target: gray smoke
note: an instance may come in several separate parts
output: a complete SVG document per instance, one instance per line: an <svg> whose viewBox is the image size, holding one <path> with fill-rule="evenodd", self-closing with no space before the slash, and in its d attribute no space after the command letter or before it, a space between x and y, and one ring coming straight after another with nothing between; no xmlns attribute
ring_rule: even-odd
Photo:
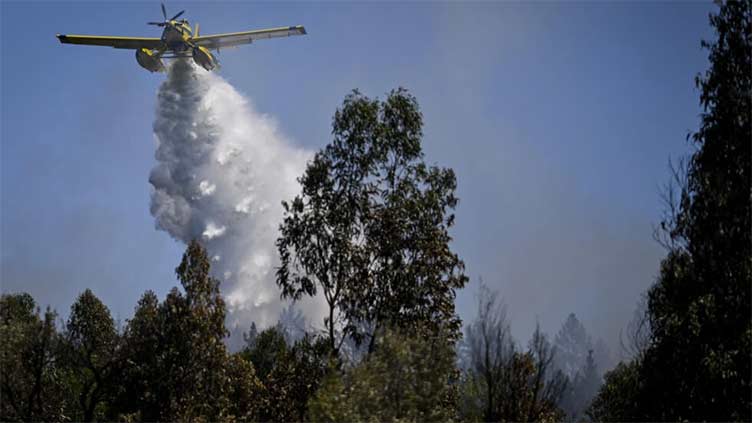
<svg viewBox="0 0 752 423"><path fill-rule="evenodd" d="M149 180L152 185L151 208L157 227L184 243L196 238L203 243L211 256L214 276L221 280L221 290L228 306L228 326L232 331L247 330L253 321L262 328L276 323L280 313L287 304L279 299L280 292L275 283L275 269L278 264L275 242L282 217L281 201L290 199L300 191L296 178L301 175L311 153L295 147L279 133L276 123L269 117L258 113L249 102L221 77L198 68L191 61L177 60L169 67L166 81L160 86L154 130L157 146L156 154L157 164L152 171ZM320 323L323 315L320 301L310 300L299 305L310 322Z"/></svg>

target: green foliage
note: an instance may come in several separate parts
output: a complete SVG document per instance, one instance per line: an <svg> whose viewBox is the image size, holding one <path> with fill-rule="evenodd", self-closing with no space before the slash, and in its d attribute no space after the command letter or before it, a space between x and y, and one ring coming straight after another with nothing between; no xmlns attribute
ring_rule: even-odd
<svg viewBox="0 0 752 423"><path fill-rule="evenodd" d="M209 276L210 265L205 250L196 242L191 242L176 272L185 292L173 289L161 305L152 291L145 293L137 307L133 319L129 321L125 333L124 354L129 358L124 377L126 388L118 402L123 416L133 420L151 421L202 420L207 421L230 420L255 420L258 412L260 399L264 391L250 364L237 357L228 355L223 341L227 334L224 324L225 316L225 305L219 293L219 282Z"/></svg>
<svg viewBox="0 0 752 423"><path fill-rule="evenodd" d="M357 414L349 400L347 389L343 376L335 363L331 363L327 370L319 388L310 400L308 404L308 420L315 422L352 422L357 421Z"/></svg>
<svg viewBox="0 0 752 423"><path fill-rule="evenodd" d="M484 383L481 376L471 371L463 371L460 375L458 390L458 401L457 406L458 420L464 422L485 422L488 411L488 403L489 399L487 387L488 385ZM491 398L497 398L492 395Z"/></svg>
<svg viewBox="0 0 752 423"><path fill-rule="evenodd" d="M282 350L277 358L274 366L263 381L267 389L260 415L260 421L303 421L307 413L309 401L317 390L326 371L328 362L331 353L329 341L322 338L315 339L307 335L302 339L298 341L289 349Z"/></svg>
<svg viewBox="0 0 752 423"><path fill-rule="evenodd" d="M452 382L458 377L454 366L455 358L453 346L446 334L436 336L432 328L408 333L397 330L385 330L376 343L374 353L358 365L342 374L335 367L331 368L320 389L310 403L309 415L312 421L370 421L374 422L393 421L425 422L454 420L457 397L456 385Z"/></svg>
<svg viewBox="0 0 752 423"><path fill-rule="evenodd" d="M227 380L225 364L227 354L223 340L228 334L224 326L225 314L225 304L219 293L219 282L209 276L210 263L205 251L198 242L191 242L176 273L185 291L185 295L173 288L160 308L160 315L162 322L162 338L161 349L163 376L168 382L169 399L163 406L162 420L190 420L200 418L214 421L223 418L227 407Z"/></svg>
<svg viewBox="0 0 752 423"><path fill-rule="evenodd" d="M667 229L664 240L670 251L662 263L658 280L649 292L649 318L653 336L640 369L645 382L640 404L649 419L668 420L752 420L752 387L750 383L752 347L752 322L749 317L752 282L752 221L750 164L752 160L751 126L752 104L752 2L747 1L721 3L720 11L709 19L719 38L713 43L704 42L703 46L709 49L710 69L696 80L701 92L700 102L704 109L700 129L691 137L696 149L688 163L685 176L682 169L677 172L681 193L678 204L673 204L663 227Z"/></svg>
<svg viewBox="0 0 752 423"><path fill-rule="evenodd" d="M159 301L156 295L151 291L147 291L142 296L135 309L134 317L127 323L124 334L123 356L127 359L123 376L124 391L117 397L117 408L124 416L128 416L137 421L156 421L160 419L162 404L167 404L169 381L164 379L162 363L163 326Z"/></svg>
<svg viewBox="0 0 752 423"><path fill-rule="evenodd" d="M246 338L247 345L239 354L246 362L251 363L265 389L257 414L259 421L302 421L306 414L308 400L318 388L326 369L330 353L330 343L322 338L313 338L309 334L288 347L283 327L279 324L257 333L254 324L250 333Z"/></svg>
<svg viewBox="0 0 752 423"><path fill-rule="evenodd" d="M338 351L345 336L350 336L359 342L368 338L373 349L373 333L383 327L407 327L417 324L433 324L435 329L450 325L450 336L457 338L460 323L454 312L454 291L463 287L467 280L463 273L464 264L449 246L451 240L448 231L454 222L453 210L458 201L454 194L456 180L452 170L426 166L421 148L422 116L415 98L402 89L391 92L385 101L369 99L356 91L348 95L333 119L333 142L314 156L300 180L303 192L292 201L283 203L285 216L277 244L281 260L277 281L285 297L296 298L321 292L329 305L329 315L325 321L332 351ZM345 330L338 340L336 333L340 323Z"/></svg>
<svg viewBox="0 0 752 423"><path fill-rule="evenodd" d="M619 363L616 368L605 374L605 381L587 410L586 415L594 421L633 421L648 420L640 409L639 398L641 387L639 360Z"/></svg>
<svg viewBox="0 0 752 423"><path fill-rule="evenodd" d="M227 395L228 409L225 414L226 421L257 421L262 412L262 398L267 398L266 388L256 376L253 366L238 354L234 354L228 358L226 374L228 375L228 391Z"/></svg>
<svg viewBox="0 0 752 423"><path fill-rule="evenodd" d="M119 337L109 310L88 288L72 305L65 336L66 341L62 356L71 377L69 383L70 394L77 398L76 406L72 407L71 418L76 421L92 421L106 418L106 406L116 391L117 379L120 375L121 365L119 361Z"/></svg>
<svg viewBox="0 0 752 423"><path fill-rule="evenodd" d="M42 317L32 297L25 294L3 294L0 298L0 372L0 421L59 421L65 419L65 376L56 359L61 342L55 327L56 314L48 309Z"/></svg>
<svg viewBox="0 0 752 423"><path fill-rule="evenodd" d="M241 353L242 357L253 365L257 375L261 380L265 380L280 359L288 354L288 346L284 334L280 331L278 327L270 327L257 334L248 338L248 344ZM253 329L256 329L254 324Z"/></svg>

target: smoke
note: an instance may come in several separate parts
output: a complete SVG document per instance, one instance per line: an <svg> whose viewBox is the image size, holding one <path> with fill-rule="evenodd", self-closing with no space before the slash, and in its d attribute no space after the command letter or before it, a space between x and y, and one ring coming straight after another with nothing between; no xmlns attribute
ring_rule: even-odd
<svg viewBox="0 0 752 423"><path fill-rule="evenodd" d="M167 79L159 89L154 131L157 143L156 158L158 163L152 170L149 180L152 185L151 210L158 228L185 243L198 238L207 249L212 261L213 275L221 280L220 288L228 306L228 326L235 335L249 328L251 321L262 327L275 324L286 303L280 300L280 291L275 282L275 269L278 264L275 243L282 217L281 201L293 198L300 190L296 178L301 175L311 153L295 147L279 133L276 123L270 117L258 113L249 102L221 77L198 68L190 61L177 60L168 69ZM323 316L320 300L303 300L299 306L309 321L319 323Z"/></svg>

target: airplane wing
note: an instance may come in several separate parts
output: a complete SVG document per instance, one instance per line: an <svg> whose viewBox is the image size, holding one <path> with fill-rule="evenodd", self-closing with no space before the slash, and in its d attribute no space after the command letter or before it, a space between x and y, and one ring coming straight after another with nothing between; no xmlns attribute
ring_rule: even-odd
<svg viewBox="0 0 752 423"><path fill-rule="evenodd" d="M108 46L120 49L142 49L140 48L154 49L160 47L162 42L160 38L132 37L102 36L76 35L72 35L58 34L57 37L61 43L101 46Z"/></svg>
<svg viewBox="0 0 752 423"><path fill-rule="evenodd" d="M215 49L228 47L251 43L256 40L280 37L287 37L295 35L306 35L306 30L302 25L293 26L240 32L210 35L195 37L191 40L194 44L211 49Z"/></svg>

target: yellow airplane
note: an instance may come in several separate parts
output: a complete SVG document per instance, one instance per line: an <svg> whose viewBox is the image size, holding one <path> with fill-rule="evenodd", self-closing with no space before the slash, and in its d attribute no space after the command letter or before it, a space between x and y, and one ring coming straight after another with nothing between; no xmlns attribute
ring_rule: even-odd
<svg viewBox="0 0 752 423"><path fill-rule="evenodd" d="M136 50L136 59L140 66L152 72L161 72L165 70L162 58L173 58L192 57L197 64L210 71L218 67L218 62L210 50L218 50L222 48L251 43L256 40L307 34L305 29L302 25L212 35L200 36L198 22L193 31L186 19L176 20L186 11L182 11L168 20L165 5L161 4L164 22L148 22L149 25L164 27L161 38L74 35L56 34L61 43L101 46L109 46L115 48Z"/></svg>

